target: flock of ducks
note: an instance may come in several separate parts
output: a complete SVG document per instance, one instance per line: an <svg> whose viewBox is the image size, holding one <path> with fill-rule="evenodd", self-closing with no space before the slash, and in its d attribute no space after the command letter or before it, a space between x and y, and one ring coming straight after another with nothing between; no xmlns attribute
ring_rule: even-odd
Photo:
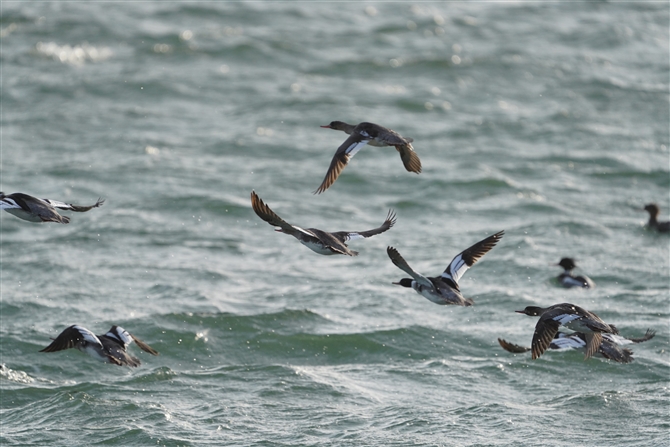
<svg viewBox="0 0 670 447"><path fill-rule="evenodd" d="M607 323L593 313L571 303L562 303L545 308L530 306L515 312L539 318L532 338L531 347L525 347L498 339L502 348L513 353L531 351L533 359L538 359L547 349L584 348L585 360L597 354L614 361L624 363L632 362L632 352L621 345L644 342L654 337L655 332L649 329L643 337L628 339L620 336L617 327ZM494 247L504 235L504 231L500 231L478 242L456 255L444 271L437 277L427 277L412 269L395 247L387 246L387 254L394 265L410 276L392 284L412 289L432 302L441 305L472 306L473 299L462 297L458 282L465 272ZM421 162L412 145L413 139L404 137L392 130L376 124L365 122L355 125L334 121L322 127L345 132L349 136L335 153L323 181L313 194L321 194L333 185L352 157L366 145L378 147L394 147L398 152L406 170L419 174L422 169ZM141 349L153 355L158 352L119 326L112 326L108 332L98 336L82 326L72 325L60 333L42 352L53 352L75 348L102 362L123 366L139 367L141 361L127 353L128 346L133 342ZM276 214L253 190L251 196L252 209L264 221L275 227L276 231L291 235L308 248L321 255L339 255L357 256L359 252L349 249L347 242L371 237L388 231L396 223L396 213L390 209L385 220L379 227L364 231L347 231L329 232L313 228L304 228L288 223ZM99 199L91 206L81 206L48 199L42 199L21 193L5 194L0 191L0 208L24 220L32 222L53 222L67 224L71 218L60 214L58 210L85 212L103 205L104 200ZM595 284L589 277L572 275L576 265L572 258L563 258L557 265L565 269L556 280L565 287L593 288ZM643 209L649 213L648 227L659 232L670 233L670 222L658 222L659 207L655 204L649 204ZM559 332L560 327L568 329L573 333Z"/></svg>

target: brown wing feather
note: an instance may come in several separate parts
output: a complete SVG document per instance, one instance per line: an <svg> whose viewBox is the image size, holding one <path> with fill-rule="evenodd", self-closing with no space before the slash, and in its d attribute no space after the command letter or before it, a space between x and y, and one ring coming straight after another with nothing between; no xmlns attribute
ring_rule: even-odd
<svg viewBox="0 0 670 447"><path fill-rule="evenodd" d="M270 209L254 191L251 192L251 200L252 208L259 217L271 225L279 227L286 232L290 234L295 233L297 230L291 225L285 221Z"/></svg>
<svg viewBox="0 0 670 447"><path fill-rule="evenodd" d="M536 325L532 341L532 359L537 359L546 351L558 331L559 323L551 319L545 320L541 318Z"/></svg>
<svg viewBox="0 0 670 447"><path fill-rule="evenodd" d="M50 345L43 349L38 352L55 352L72 348L75 348L80 342L84 340L83 336L74 326L70 326L64 330L54 339Z"/></svg>
<svg viewBox="0 0 670 447"><path fill-rule="evenodd" d="M503 230L475 244L462 252L462 258L470 268L471 267L500 241L504 234L504 230Z"/></svg>
<svg viewBox="0 0 670 447"><path fill-rule="evenodd" d="M155 356L159 355L159 353L144 342L133 335L131 333L131 336L139 348L146 352L150 353L150 354Z"/></svg>
<svg viewBox="0 0 670 447"><path fill-rule="evenodd" d="M389 210L385 221L380 227L373 229L365 231L355 232L337 232L346 235L350 233L355 233L360 235L366 238L383 233L392 227L393 227L396 221L396 215L393 210Z"/></svg>
<svg viewBox="0 0 670 447"><path fill-rule="evenodd" d="M395 147L398 152L406 170L410 172L413 172L418 174L422 172L422 167L421 162L418 156L409 143L404 145L396 146Z"/></svg>
<svg viewBox="0 0 670 447"><path fill-rule="evenodd" d="M585 351L585 360L593 356L598 350L600 346L602 341L602 337L601 333L597 332L586 332L585 335L586 342Z"/></svg>
<svg viewBox="0 0 670 447"><path fill-rule="evenodd" d="M98 198L97 202L93 205L89 206L81 206L70 204L70 210L77 212L85 212L91 210L92 208L96 208L102 206L105 201L104 199Z"/></svg>
<svg viewBox="0 0 670 447"><path fill-rule="evenodd" d="M531 348L525 347L508 342L504 339L498 338L499 343L502 348L509 352L516 353L522 353L531 350Z"/></svg>

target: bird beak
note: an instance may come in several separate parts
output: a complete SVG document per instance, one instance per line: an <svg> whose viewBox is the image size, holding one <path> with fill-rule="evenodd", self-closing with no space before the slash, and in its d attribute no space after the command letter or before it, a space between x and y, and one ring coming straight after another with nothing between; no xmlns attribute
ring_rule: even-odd
<svg viewBox="0 0 670 447"><path fill-rule="evenodd" d="M323 126L319 126L322 128L332 128L328 125L321 125Z"/></svg>
<svg viewBox="0 0 670 447"><path fill-rule="evenodd" d="M392 282L393 285L400 285L400 283L398 282Z"/></svg>
<svg viewBox="0 0 670 447"><path fill-rule="evenodd" d="M525 313L526 312L517 310L514 312L518 313L525 314Z"/></svg>

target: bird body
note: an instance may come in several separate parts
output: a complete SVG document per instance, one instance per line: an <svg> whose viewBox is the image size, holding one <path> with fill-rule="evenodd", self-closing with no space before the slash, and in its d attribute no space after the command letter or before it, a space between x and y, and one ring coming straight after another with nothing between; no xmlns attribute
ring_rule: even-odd
<svg viewBox="0 0 670 447"><path fill-rule="evenodd" d="M78 212L85 212L102 205L105 200L99 199L94 205L88 206L80 206L57 201L49 199L42 199L21 193L14 193L6 195L0 191L0 208L21 219L32 222L53 222L65 224L69 223L70 217L60 215L56 209Z"/></svg>
<svg viewBox="0 0 670 447"><path fill-rule="evenodd" d="M158 355L158 352L119 326L112 326L106 334L97 336L87 329L78 325L72 325L64 330L50 345L39 352L54 352L71 348L75 348L102 362L123 366L138 367L141 363L138 358L130 356L126 351L129 344L134 341L141 349L153 355Z"/></svg>
<svg viewBox="0 0 670 447"><path fill-rule="evenodd" d="M617 327L606 323L595 314L575 305L567 303L563 303L544 308L533 306L527 306L524 310L515 312L540 317L536 325L532 342L532 359L539 358L549 346L561 325L573 331L584 333L586 342L585 359L590 358L598 349L602 340L602 333L618 334Z"/></svg>
<svg viewBox="0 0 670 447"><path fill-rule="evenodd" d="M367 238L384 232L391 228L395 223L396 219L395 213L390 210L385 221L380 227L370 230L357 232L353 231L328 232L314 228L310 228L304 229L298 226L287 223L269 208L255 192L251 192L251 198L252 208L259 217L263 220L274 226L278 227L277 231L285 233L295 237L298 241L318 254L327 255L343 254L344 255L355 256L359 254L356 251L349 249L346 242L359 239Z"/></svg>
<svg viewBox="0 0 670 447"><path fill-rule="evenodd" d="M591 288L595 287L595 283L588 277L584 275L582 276L574 276L572 272L577 266L572 258L562 258L557 265L562 267L565 271L557 277L558 282L564 287L569 288L575 287L586 288Z"/></svg>
<svg viewBox="0 0 670 447"><path fill-rule="evenodd" d="M412 278L404 278L394 284L414 289L418 293L434 303L442 305L450 305L470 306L474 304L473 300L464 298L460 291L458 282L464 273L492 248L497 244L504 234L503 230L475 244L457 255L439 277L426 277L414 271L394 247L387 247L387 255L397 267L409 274Z"/></svg>
<svg viewBox="0 0 670 447"><path fill-rule="evenodd" d="M659 232L664 232L662 233L670 232L670 221L666 221L660 222L657 219L660 212L660 208L655 203L650 203L645 206L644 210L649 213L649 220L647 224L648 228L654 229Z"/></svg>
<svg viewBox="0 0 670 447"><path fill-rule="evenodd" d="M392 130L373 123L363 122L357 125L353 125L338 121L334 121L329 124L320 127L343 131L349 135L345 141L337 150L331 161L329 168L322 183L314 194L320 194L329 188L336 180L351 158L362 148L367 144L377 147L392 146L396 148L407 171L411 172L420 173L422 169L421 163L411 144L413 139L404 137Z"/></svg>

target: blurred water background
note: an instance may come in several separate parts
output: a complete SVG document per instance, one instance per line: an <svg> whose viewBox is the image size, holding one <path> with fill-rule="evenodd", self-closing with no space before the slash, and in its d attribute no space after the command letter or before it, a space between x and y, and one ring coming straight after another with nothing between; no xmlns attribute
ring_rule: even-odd
<svg viewBox="0 0 670 447"><path fill-rule="evenodd" d="M657 202L666 221L670 211L669 138L669 6L667 2L22 2L1 2L1 189L85 205L103 197L104 207L72 216L70 225L32 224L0 212L1 445L315 446L669 445L669 237L645 229L644 203ZM570 352L548 352L538 360L501 350L497 337L529 346L536 320L513 312L528 305L549 305L567 301L594 311L632 338L656 329L656 338L634 347L634 363L619 364ZM393 244L420 273L438 275L457 252L504 228L506 237L460 281L463 294L476 300L472 308L441 307L391 282L406 276L389 261L384 249ZM405 172L394 148L364 148L325 194L312 196L345 134L318 127L334 120L376 122L411 137L425 168L421 176ZM74 350L51 354L39 353L62 329L78 323L101 335L116 323L159 350L159 358L129 348L144 364L135 370L102 364ZM397 225L385 234L349 244L359 257L321 257L261 221L249 207L252 189L289 223L328 230L365 230L380 225L389 209L397 211ZM561 270L552 264L569 255L598 284L594 290L563 290L552 280Z"/></svg>

